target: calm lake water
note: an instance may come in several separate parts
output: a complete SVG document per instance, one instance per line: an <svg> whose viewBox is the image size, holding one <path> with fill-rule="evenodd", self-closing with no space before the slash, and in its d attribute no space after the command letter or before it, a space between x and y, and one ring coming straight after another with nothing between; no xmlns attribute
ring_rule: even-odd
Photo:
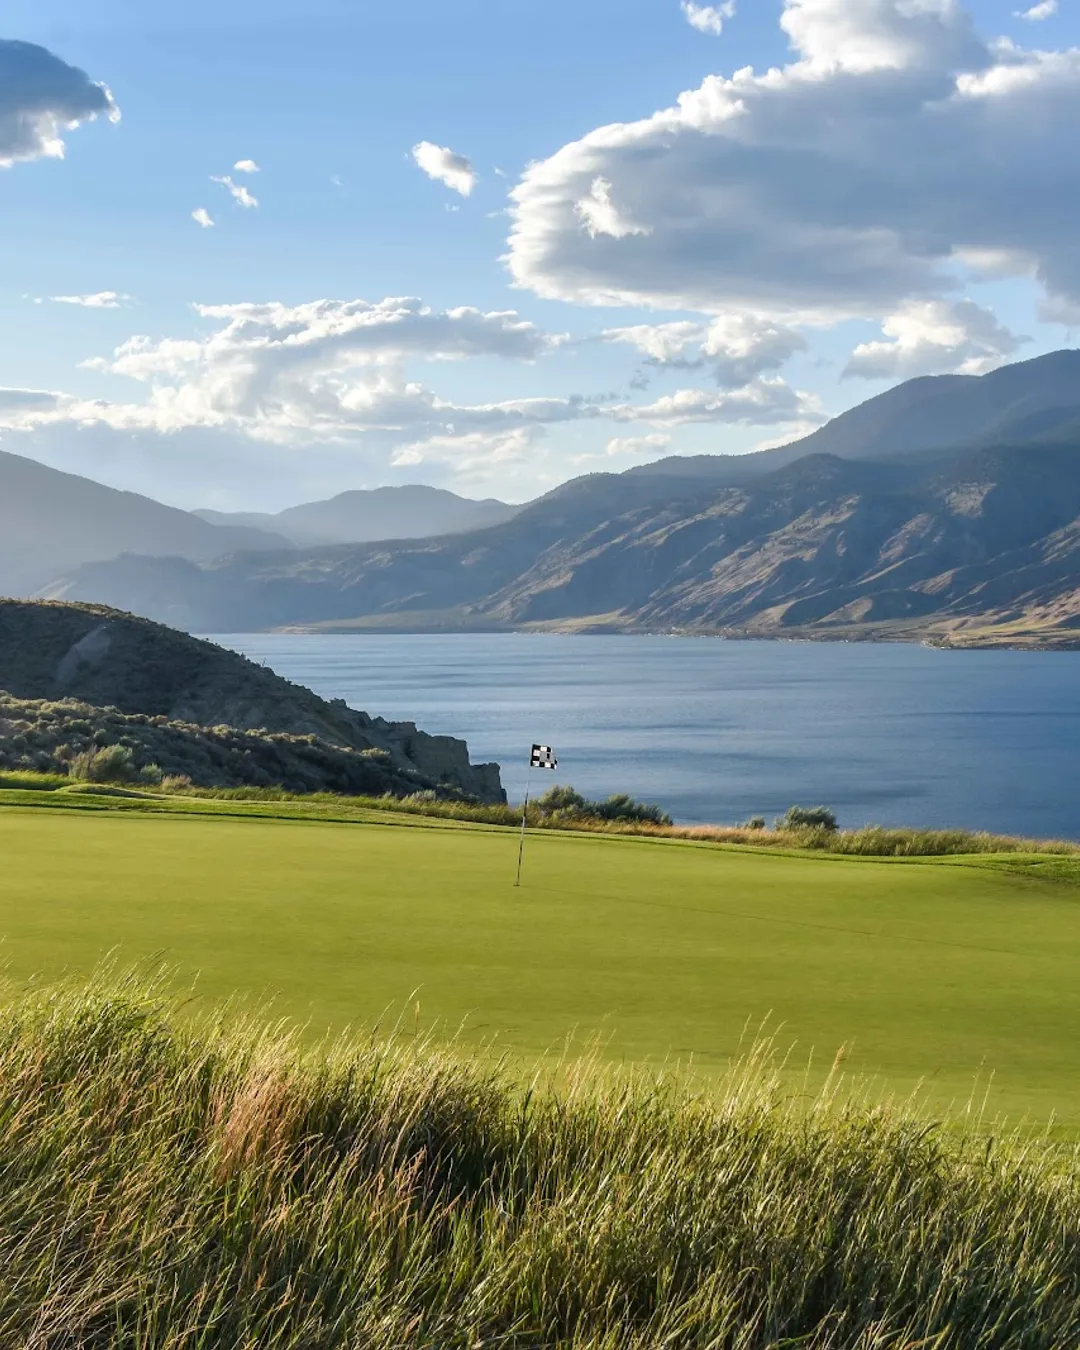
<svg viewBox="0 0 1080 1350"><path fill-rule="evenodd" d="M481 635L244 636L214 638L327 697L339 697L368 712L467 739L474 761L498 760L510 798L519 800L525 788L527 753L533 741L553 744L561 758L558 775L533 775L542 788L557 780L594 796L622 790L661 804L680 822L731 822L759 814L772 818L794 803L830 805L848 827L868 822L981 828L1004 832L1080 838L1080 653L948 652L907 645L809 644L627 636Z"/></svg>

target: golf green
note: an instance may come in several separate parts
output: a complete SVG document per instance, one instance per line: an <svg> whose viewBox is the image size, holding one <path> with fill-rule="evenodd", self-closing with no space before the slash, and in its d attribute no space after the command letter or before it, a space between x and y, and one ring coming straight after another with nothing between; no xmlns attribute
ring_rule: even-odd
<svg viewBox="0 0 1080 1350"><path fill-rule="evenodd" d="M796 1065L829 1066L842 1046L846 1071L877 1077L902 1093L922 1082L932 1101L961 1106L990 1083L990 1110L1080 1126L1080 889L967 860L889 861L785 855L671 842L548 833L529 837L522 889L512 886L518 839L509 831L369 823L357 824L11 807L0 812L0 957L11 980L88 973L109 953L124 967L159 958L197 980L201 997L252 996L319 1032L396 1021L502 1047L518 1060L596 1045L613 1061L693 1063L707 1073L736 1052L748 1029L767 1023Z"/></svg>

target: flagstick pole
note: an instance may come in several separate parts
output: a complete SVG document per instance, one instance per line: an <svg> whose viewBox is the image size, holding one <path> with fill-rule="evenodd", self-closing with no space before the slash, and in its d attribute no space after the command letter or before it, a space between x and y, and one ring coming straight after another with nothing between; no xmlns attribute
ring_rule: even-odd
<svg viewBox="0 0 1080 1350"><path fill-rule="evenodd" d="M531 785L531 763L527 778L527 785L523 808L516 881L515 888L520 888L524 844L525 840L527 817L527 810L529 801Z"/></svg>

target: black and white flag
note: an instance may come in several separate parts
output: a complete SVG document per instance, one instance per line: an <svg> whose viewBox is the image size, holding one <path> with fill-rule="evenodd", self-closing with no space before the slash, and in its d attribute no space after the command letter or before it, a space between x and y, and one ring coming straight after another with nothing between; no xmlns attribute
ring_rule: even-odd
<svg viewBox="0 0 1080 1350"><path fill-rule="evenodd" d="M553 747L534 744L532 748L530 767L552 770L553 771L557 769L558 762Z"/></svg>

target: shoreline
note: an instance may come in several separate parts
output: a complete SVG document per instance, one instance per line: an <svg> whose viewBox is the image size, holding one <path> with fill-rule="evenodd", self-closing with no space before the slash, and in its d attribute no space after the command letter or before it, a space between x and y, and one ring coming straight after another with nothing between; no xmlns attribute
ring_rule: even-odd
<svg viewBox="0 0 1080 1350"><path fill-rule="evenodd" d="M589 621L555 621L523 625L410 623L403 624L360 621L286 625L253 629L235 629L231 632L284 636L456 636L487 635L630 636L687 639L691 638L740 642L818 643L893 645L918 645L950 652L998 650L1055 653L1080 651L1080 630L1023 630L1012 633L991 627L967 630L943 630L884 626L865 629L849 627L826 630L804 628L767 632L738 629L660 628ZM213 636L201 631L196 636Z"/></svg>

